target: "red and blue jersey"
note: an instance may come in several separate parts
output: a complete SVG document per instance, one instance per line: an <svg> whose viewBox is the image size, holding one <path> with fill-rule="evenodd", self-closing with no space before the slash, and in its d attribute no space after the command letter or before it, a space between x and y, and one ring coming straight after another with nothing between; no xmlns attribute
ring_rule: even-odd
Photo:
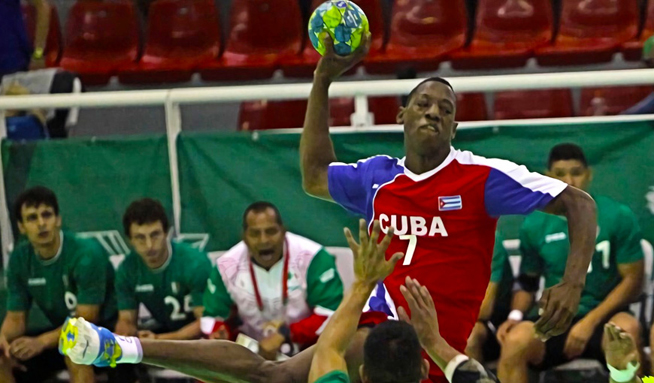
<svg viewBox="0 0 654 383"><path fill-rule="evenodd" d="M442 335L453 347L462 352L476 320L490 277L497 218L502 215L527 214L544 207L568 186L564 183L537 173L529 172L526 167L505 160L489 159L451 148L450 154L437 168L422 174L415 174L404 166L404 160L381 155L362 160L354 164L332 163L328 171L329 192L333 200L351 212L364 216L370 225L373 220L379 220L383 232L395 227L395 235L387 251L387 256L404 251L405 257L390 276L375 290L367 308L396 318L396 305L407 306L399 290L407 275L415 278L429 289L436 305ZM432 373L443 376L435 365L437 372Z"/></svg>

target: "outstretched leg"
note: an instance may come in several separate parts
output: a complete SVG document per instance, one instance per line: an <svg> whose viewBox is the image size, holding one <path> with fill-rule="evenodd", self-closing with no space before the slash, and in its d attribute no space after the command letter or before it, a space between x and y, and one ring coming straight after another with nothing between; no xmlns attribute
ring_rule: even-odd
<svg viewBox="0 0 654 383"><path fill-rule="evenodd" d="M310 348L286 361L280 362L267 361L244 347L232 342L215 340L177 341L144 340L139 341L142 352L142 363L162 367L180 372L209 383L306 383L313 355L314 347ZM121 337L116 336L107 330L91 324L81 319L71 319L63 326L60 344L60 350L71 358L73 362L81 364L94 364L100 366L106 366L125 359L127 349L118 348ZM369 330L365 328L358 331L346 355L350 377L353 383L359 381L358 370L363 361L363 346Z"/></svg>

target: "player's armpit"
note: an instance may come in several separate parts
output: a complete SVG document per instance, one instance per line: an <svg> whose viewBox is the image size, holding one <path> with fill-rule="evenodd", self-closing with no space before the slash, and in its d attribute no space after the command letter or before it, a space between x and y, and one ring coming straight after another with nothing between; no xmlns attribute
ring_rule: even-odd
<svg viewBox="0 0 654 383"><path fill-rule="evenodd" d="M310 368L308 383L313 383L326 374L336 370L345 372L347 375L347 365L343 356L339 353L332 349L326 348L316 348L316 350L312 360L311 369Z"/></svg>
<svg viewBox="0 0 654 383"><path fill-rule="evenodd" d="M307 166L306 174L303 178L303 189L308 195L330 201L334 201L329 192L328 181L328 167Z"/></svg>
<svg viewBox="0 0 654 383"><path fill-rule="evenodd" d="M542 210L547 213L558 215L566 215L572 211L574 211L576 206L580 206L590 208L595 211L596 209L594 201L589 194L579 189L572 186L567 186L562 192L545 206Z"/></svg>

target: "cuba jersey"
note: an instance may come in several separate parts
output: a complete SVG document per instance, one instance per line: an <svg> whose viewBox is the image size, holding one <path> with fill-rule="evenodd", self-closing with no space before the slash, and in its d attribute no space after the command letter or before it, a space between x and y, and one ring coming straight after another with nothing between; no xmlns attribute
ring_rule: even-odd
<svg viewBox="0 0 654 383"><path fill-rule="evenodd" d="M385 156L375 156L353 164L331 163L328 170L328 185L331 198L351 212L364 216L369 224L378 219L383 232L394 226L395 235L387 251L387 256L400 251L406 256L374 294L391 306L407 306L399 290L407 275L417 279L430 291L439 314L439 322L445 339L457 350L464 351L469 334L473 327L490 278L496 225L499 215L527 214L548 204L568 186L563 182L532 172L509 161L497 159L489 159L451 148L448 156L437 168L422 174L415 174L405 167L404 160ZM381 307L389 317L396 317L395 307Z"/></svg>
<svg viewBox="0 0 654 383"><path fill-rule="evenodd" d="M196 320L192 309L201 306L206 283L212 267L211 262L206 254L184 243L169 242L169 256L166 262L157 269L150 269L143 261L139 254L131 252L120 265L116 274L116 286L118 306L118 310L138 310L140 302L144 304L153 317L162 328L157 330L165 332L176 331Z"/></svg>

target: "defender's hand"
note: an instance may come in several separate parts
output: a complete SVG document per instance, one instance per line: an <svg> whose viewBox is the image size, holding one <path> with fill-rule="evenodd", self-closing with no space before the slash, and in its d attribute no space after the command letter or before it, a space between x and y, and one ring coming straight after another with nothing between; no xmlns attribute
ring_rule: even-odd
<svg viewBox="0 0 654 383"><path fill-rule="evenodd" d="M359 236L360 244L355 241L349 229L345 227L344 231L346 238L354 256L354 273L357 281L367 286L374 286L377 282L386 278L393 270L396 264L404 255L403 253L396 253L388 260L386 260L385 254L392 239L394 231L391 227L382 241L378 243L378 238L381 231L379 221L375 220L373 223L372 233L369 239L367 232L367 226L365 220L361 219L359 223Z"/></svg>

